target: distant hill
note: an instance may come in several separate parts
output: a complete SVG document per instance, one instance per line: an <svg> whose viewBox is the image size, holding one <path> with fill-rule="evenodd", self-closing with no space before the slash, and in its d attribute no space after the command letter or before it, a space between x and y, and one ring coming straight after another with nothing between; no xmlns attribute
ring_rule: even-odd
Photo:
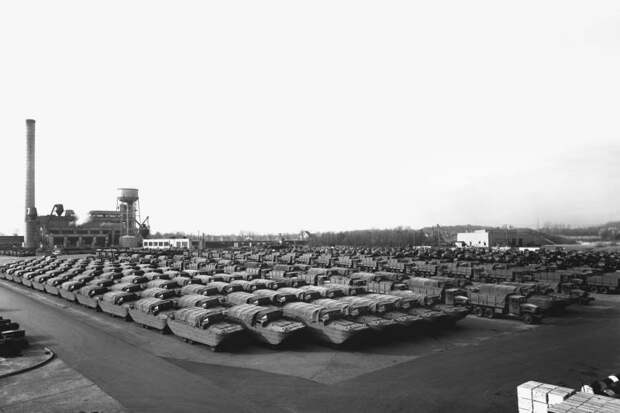
<svg viewBox="0 0 620 413"><path fill-rule="evenodd" d="M597 240L615 241L620 240L620 221L613 221L602 224L583 227L572 227L565 225L551 225L542 229L547 233L563 237L567 237L574 240L590 241Z"/></svg>
<svg viewBox="0 0 620 413"><path fill-rule="evenodd" d="M503 230L507 228L479 225L451 225L451 226L425 227L421 229L433 243L437 242L438 233L440 238L440 243L445 244L452 244L456 241L458 233L471 232L478 230ZM537 245L560 244L573 244L577 242L573 239L567 238L559 234L553 234L528 228L520 228L508 227L507 230L515 230L519 232L519 237L524 239L524 245Z"/></svg>

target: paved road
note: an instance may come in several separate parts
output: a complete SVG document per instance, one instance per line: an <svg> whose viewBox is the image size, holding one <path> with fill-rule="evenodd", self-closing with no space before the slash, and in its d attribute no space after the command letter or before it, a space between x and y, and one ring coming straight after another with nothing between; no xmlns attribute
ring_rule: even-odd
<svg viewBox="0 0 620 413"><path fill-rule="evenodd" d="M515 389L518 384L531 379L572 386L620 371L620 359L617 349L620 339L620 297L609 297L591 307L577 307L564 317L549 319L544 325L534 328L521 328L522 324L507 321L468 319L458 331L418 341L399 343L350 354L344 354L316 346L279 353L268 350L251 349L250 354L215 355L199 346L189 346L171 337L137 329L131 324L104 316L54 298L0 281L0 311L19 321L33 338L54 348L63 360L95 383L130 410L139 412L230 411L309 412L340 411L391 412L483 412L516 411ZM309 369L315 361L322 364L313 370Z"/></svg>
<svg viewBox="0 0 620 413"><path fill-rule="evenodd" d="M8 313L11 318L19 322L31 337L53 349L62 360L94 382L129 410L144 412L198 411L253 411L252 407L229 392L217 386L208 378L194 375L162 358L157 357L134 346L85 319L47 302L35 300L11 289L5 287L0 290L0 313Z"/></svg>

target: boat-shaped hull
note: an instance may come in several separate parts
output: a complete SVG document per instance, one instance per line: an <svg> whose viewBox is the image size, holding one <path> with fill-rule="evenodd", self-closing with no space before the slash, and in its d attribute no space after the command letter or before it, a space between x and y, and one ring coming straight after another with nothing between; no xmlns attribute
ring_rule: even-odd
<svg viewBox="0 0 620 413"><path fill-rule="evenodd" d="M44 288L47 293L58 296L59 294L59 289L58 287L46 284L45 284Z"/></svg>
<svg viewBox="0 0 620 413"><path fill-rule="evenodd" d="M92 297L77 293L75 293L75 296L78 302L79 303L85 306L90 308L97 309L99 308L99 302L100 302L96 297Z"/></svg>
<svg viewBox="0 0 620 413"><path fill-rule="evenodd" d="M317 339L325 343L332 345L356 344L364 340L363 338L369 330L367 327L361 324L357 323L360 327L351 329L340 328L333 322L326 325L306 324L308 332Z"/></svg>
<svg viewBox="0 0 620 413"><path fill-rule="evenodd" d="M406 328L411 328L417 326L421 326L427 323L422 316L415 314L411 314L399 312L388 312L382 315L382 317L393 321L400 326Z"/></svg>
<svg viewBox="0 0 620 413"><path fill-rule="evenodd" d="M428 329L429 328L434 328L439 327L445 323L448 319L448 316L444 312L427 308L422 307L418 307L407 310L409 314L414 315L420 316L424 321L424 327Z"/></svg>
<svg viewBox="0 0 620 413"><path fill-rule="evenodd" d="M183 322L177 321L172 319L168 319L167 324L173 334L188 341L204 344L214 349L218 348L229 342L238 340L243 336L245 331L243 327L237 324L223 322L214 324L205 329L193 327Z"/></svg>
<svg viewBox="0 0 620 413"><path fill-rule="evenodd" d="M164 312L157 315L149 314L139 310L135 309L129 309L129 314L133 321L144 326L158 330L162 331L166 330L167 326L167 321L168 315Z"/></svg>
<svg viewBox="0 0 620 413"><path fill-rule="evenodd" d="M107 313L111 315L125 319L128 319L129 313L129 306L125 304L119 305L114 304L101 300L99 302L99 306L103 312Z"/></svg>
<svg viewBox="0 0 620 413"><path fill-rule="evenodd" d="M288 331L281 329L274 329L270 324L266 327L256 326L244 326L252 336L260 342L268 344L272 346L279 346L299 335L299 333L305 329L303 325L299 323L299 327L294 327Z"/></svg>
<svg viewBox="0 0 620 413"><path fill-rule="evenodd" d="M59 288L59 293L61 297L69 301L75 302L76 300L76 296L75 292L64 289L63 288Z"/></svg>
<svg viewBox="0 0 620 413"><path fill-rule="evenodd" d="M35 281L32 282L32 287L37 290L45 292L45 286L46 284Z"/></svg>
<svg viewBox="0 0 620 413"><path fill-rule="evenodd" d="M362 315L350 319L355 322L360 323L365 325L375 332L381 332L393 329L398 326L394 321L380 317L372 315Z"/></svg>
<svg viewBox="0 0 620 413"><path fill-rule="evenodd" d="M434 307L434 308L440 311L446 315L445 319L440 319L439 322L448 325L452 325L459 321L463 319L468 315L470 311L465 307L460 307L448 305L438 305Z"/></svg>

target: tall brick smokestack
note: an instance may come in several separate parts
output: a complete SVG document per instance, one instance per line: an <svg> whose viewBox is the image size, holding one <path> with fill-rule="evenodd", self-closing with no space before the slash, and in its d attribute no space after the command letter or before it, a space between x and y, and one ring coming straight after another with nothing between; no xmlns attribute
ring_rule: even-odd
<svg viewBox="0 0 620 413"><path fill-rule="evenodd" d="M37 211L35 205L35 120L31 119L26 119L27 133L27 162L26 166L27 170L26 179L26 194L25 207L26 211L25 220L25 235L24 244L25 248L38 248L38 232Z"/></svg>

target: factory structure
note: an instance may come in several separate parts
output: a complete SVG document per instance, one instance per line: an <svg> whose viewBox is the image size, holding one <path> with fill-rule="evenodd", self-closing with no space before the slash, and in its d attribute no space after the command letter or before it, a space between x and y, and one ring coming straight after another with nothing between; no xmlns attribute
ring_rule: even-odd
<svg viewBox="0 0 620 413"><path fill-rule="evenodd" d="M553 244L554 242L548 239L542 234L536 231L525 228L489 228L485 229L481 229L470 232L465 232L457 233L456 241L456 245L460 247L476 247L481 248L508 247L512 248L535 247L547 244Z"/></svg>
<svg viewBox="0 0 620 413"><path fill-rule="evenodd" d="M68 251L111 247L134 248L142 245L142 240L148 236L149 232L148 217L141 222L138 189L132 188L120 188L118 192L116 210L93 210L89 212L88 217L84 223L77 225L77 217L73 210L64 208L63 204L55 204L48 215L39 215L35 204L35 120L26 119L27 133L25 217L24 248L31 250L42 249L46 250L61 249Z"/></svg>

